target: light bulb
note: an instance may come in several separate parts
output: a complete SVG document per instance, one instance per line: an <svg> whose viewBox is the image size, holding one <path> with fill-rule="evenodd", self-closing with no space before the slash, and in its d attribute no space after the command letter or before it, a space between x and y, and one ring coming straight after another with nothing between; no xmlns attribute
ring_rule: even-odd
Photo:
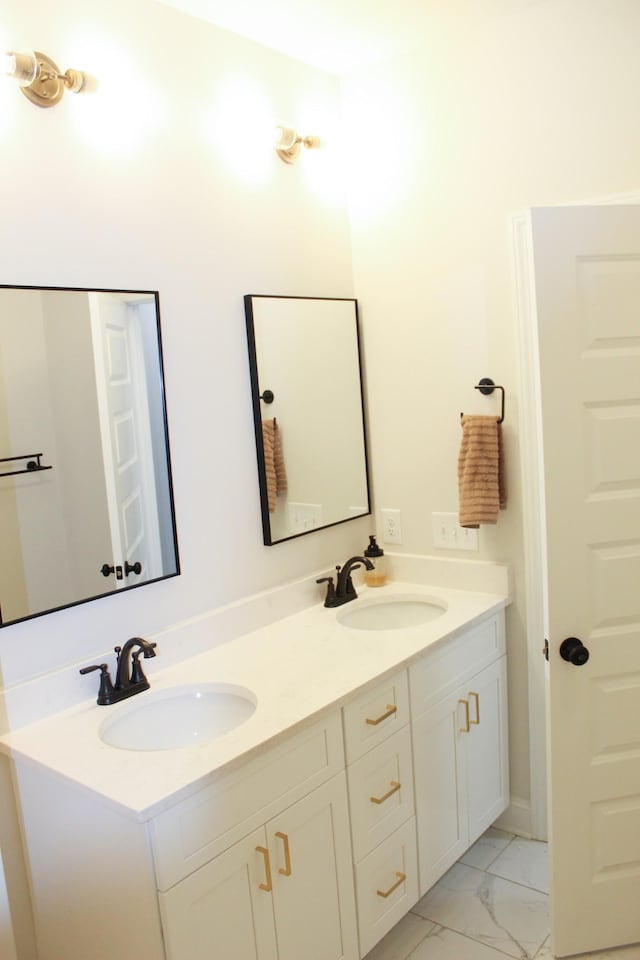
<svg viewBox="0 0 640 960"><path fill-rule="evenodd" d="M34 51L23 51L19 52L6 52L4 60L4 72L13 77L19 85L25 87L30 85L37 78L39 69L36 57Z"/></svg>

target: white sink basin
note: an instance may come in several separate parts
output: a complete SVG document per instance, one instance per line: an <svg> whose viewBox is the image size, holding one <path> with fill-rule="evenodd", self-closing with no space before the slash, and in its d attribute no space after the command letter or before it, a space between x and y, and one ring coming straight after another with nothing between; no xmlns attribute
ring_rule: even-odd
<svg viewBox="0 0 640 960"><path fill-rule="evenodd" d="M409 596L405 597L392 596L378 600L367 600L338 612L337 619L340 624L350 628L371 631L399 630L414 627L430 621L442 615L448 609L445 603L434 598L425 598Z"/></svg>
<svg viewBox="0 0 640 960"><path fill-rule="evenodd" d="M247 720L255 712L257 701L253 693L245 688L222 684L202 684L172 688L138 695L103 722L99 731L100 738L108 745L127 750L152 751L167 750L195 745L229 732Z"/></svg>

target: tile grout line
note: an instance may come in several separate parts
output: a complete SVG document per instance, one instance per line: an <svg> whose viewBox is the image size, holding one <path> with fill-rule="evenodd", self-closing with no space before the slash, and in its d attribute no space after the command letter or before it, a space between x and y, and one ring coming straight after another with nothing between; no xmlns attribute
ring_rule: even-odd
<svg viewBox="0 0 640 960"><path fill-rule="evenodd" d="M499 957L508 957L512 960L535 960L543 946L544 946L549 938L548 933L532 955L516 957L511 953L508 953L493 945L462 932L433 921L427 921L433 924L432 928L422 939L419 943L414 946L406 956L397 960L409 960L422 944L431 937L437 935L437 932L445 930L472 943L477 944L499 955Z"/></svg>
<svg viewBox="0 0 640 960"><path fill-rule="evenodd" d="M488 868L486 869L481 868L465 863L461 860L456 862L470 869L485 873L489 876L524 888L543 895L549 897L548 891L540 889L523 882L495 873L490 872Z"/></svg>

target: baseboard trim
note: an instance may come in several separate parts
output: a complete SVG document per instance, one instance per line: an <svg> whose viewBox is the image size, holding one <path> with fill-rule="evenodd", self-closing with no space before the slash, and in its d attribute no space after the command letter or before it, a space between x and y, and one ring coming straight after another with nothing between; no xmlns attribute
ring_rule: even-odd
<svg viewBox="0 0 640 960"><path fill-rule="evenodd" d="M529 839L539 839L546 840L546 837L533 837L532 825L531 806L529 802L520 798L512 797L509 805L502 815L495 822L493 826L504 831Z"/></svg>

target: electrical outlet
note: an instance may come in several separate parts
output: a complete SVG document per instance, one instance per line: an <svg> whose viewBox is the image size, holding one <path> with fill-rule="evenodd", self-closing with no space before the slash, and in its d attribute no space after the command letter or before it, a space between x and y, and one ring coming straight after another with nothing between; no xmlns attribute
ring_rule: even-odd
<svg viewBox="0 0 640 960"><path fill-rule="evenodd" d="M459 525L457 515L453 513L432 513L433 544L435 548L474 551L479 550L478 529L464 528Z"/></svg>
<svg viewBox="0 0 640 960"><path fill-rule="evenodd" d="M380 510L382 523L382 538L384 542L389 543L402 544L401 517L400 510L394 509L384 508Z"/></svg>

